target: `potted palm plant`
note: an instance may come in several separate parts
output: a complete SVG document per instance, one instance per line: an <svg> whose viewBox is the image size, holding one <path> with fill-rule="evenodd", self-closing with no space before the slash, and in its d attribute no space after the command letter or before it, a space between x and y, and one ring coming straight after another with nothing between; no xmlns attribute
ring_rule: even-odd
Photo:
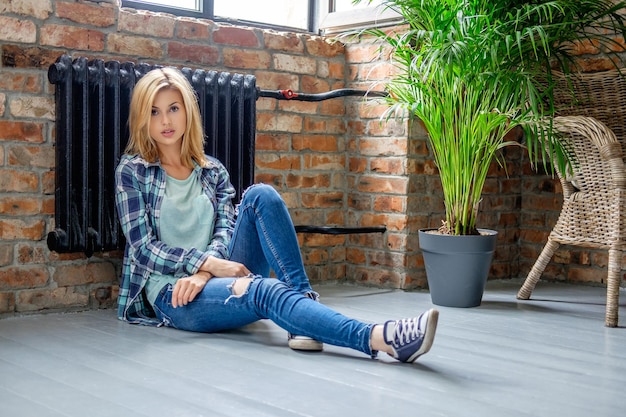
<svg viewBox="0 0 626 417"><path fill-rule="evenodd" d="M389 54L397 72L386 83L390 115L409 114L424 124L429 136L429 145L441 178L446 216L440 230L420 230L420 239L431 296L434 304L463 307L480 305L495 245L496 232L480 229L476 223L484 185L490 166L499 159L502 147L521 144L507 139L514 128L523 130L525 143L531 162L546 164L550 157L564 170L570 162L567 153L551 130L550 117L554 111L552 76L555 70L569 75L576 72L576 60L570 55L576 42L591 41L608 54L618 42L613 34L625 32L621 14L626 2L606 0L387 0L381 6L393 10L403 17L405 24L392 30L370 29L365 32L376 37ZM452 249L462 251L452 260L447 252ZM460 264L464 260L470 261L469 266ZM475 254L484 259L476 260Z"/></svg>

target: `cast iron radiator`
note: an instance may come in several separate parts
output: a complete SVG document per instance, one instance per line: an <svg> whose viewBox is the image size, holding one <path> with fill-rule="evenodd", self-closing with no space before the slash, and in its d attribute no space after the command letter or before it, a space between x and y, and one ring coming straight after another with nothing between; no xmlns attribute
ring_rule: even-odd
<svg viewBox="0 0 626 417"><path fill-rule="evenodd" d="M47 235L48 249L61 253L83 252L89 257L95 252L123 249L125 241L116 216L114 171L128 140L129 134L127 123L131 93L136 81L151 70L162 66L113 61L92 60L82 57L73 60L64 54L49 68L48 79L55 87L56 117L55 229ZM349 95L365 95L363 91L347 89L337 90L322 94L296 94L289 90L275 91L264 91L257 88L255 76L206 70L183 68L182 71L190 81L197 94L206 136L205 153L219 159L227 168L236 191L235 201L239 201L242 191L254 182L254 154L256 119L256 100L260 97L314 101ZM384 232L386 227L350 228L297 225L296 231L335 234Z"/></svg>

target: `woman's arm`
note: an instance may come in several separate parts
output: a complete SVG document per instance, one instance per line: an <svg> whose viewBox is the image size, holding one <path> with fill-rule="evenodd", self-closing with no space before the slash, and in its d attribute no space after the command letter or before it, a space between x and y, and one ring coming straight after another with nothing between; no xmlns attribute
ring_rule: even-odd
<svg viewBox="0 0 626 417"><path fill-rule="evenodd" d="M236 277L247 276L251 272L242 264L228 260L229 256L228 249L233 233L235 222L235 211L232 202L235 195L235 191L230 181L228 172L225 168L219 161L215 161L218 168L218 174L215 180L211 179L207 185L213 188L217 202L217 206L213 237L208 247L209 256L201 266L199 270L208 272L211 276L226 277Z"/></svg>
<svg viewBox="0 0 626 417"><path fill-rule="evenodd" d="M228 249L233 233L235 222L235 211L232 200L235 196L235 190L230 181L229 173L219 161L213 160L217 167L217 175L214 177L206 177L205 187L212 188L211 192L215 194L216 206L213 236L207 248L208 254L220 259L229 259L229 254Z"/></svg>

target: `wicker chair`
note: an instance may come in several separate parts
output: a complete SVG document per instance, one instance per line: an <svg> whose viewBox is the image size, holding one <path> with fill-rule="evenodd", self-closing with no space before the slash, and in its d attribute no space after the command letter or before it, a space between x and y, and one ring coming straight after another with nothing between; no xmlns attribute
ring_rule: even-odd
<svg viewBox="0 0 626 417"><path fill-rule="evenodd" d="M562 244L608 250L608 269L605 325L611 327L618 326L619 294L622 264L622 252L624 248L626 233L626 173L622 148L626 139L626 80L616 70L601 73L585 74L573 81L578 100L574 104L563 83L555 94L559 105L559 117L555 118L554 125L569 141L578 161L572 173L557 172L563 189L564 202L559 218L549 236L548 241L517 295L517 299L529 299L534 288L558 247Z"/></svg>

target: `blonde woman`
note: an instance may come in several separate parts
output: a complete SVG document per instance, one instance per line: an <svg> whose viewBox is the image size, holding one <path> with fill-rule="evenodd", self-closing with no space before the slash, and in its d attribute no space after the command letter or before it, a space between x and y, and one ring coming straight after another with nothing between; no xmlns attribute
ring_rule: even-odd
<svg viewBox="0 0 626 417"><path fill-rule="evenodd" d="M133 90L129 119L130 141L116 171L116 205L126 243L118 308L118 318L133 323L168 326L184 330L209 333L238 328L262 319L270 319L288 332L288 346L298 350L322 350L324 343L352 348L374 357L380 350L403 362L412 362L432 347L438 316L437 310L430 310L415 318L371 324L348 318L317 302L318 295L311 287L305 272L293 225L284 202L271 186L256 184L247 189L236 211L233 206L234 189L230 183L228 172L219 161L203 154L204 137L197 100L191 85L182 73L173 67L151 70L139 80ZM278 279L268 278L271 268Z"/></svg>

